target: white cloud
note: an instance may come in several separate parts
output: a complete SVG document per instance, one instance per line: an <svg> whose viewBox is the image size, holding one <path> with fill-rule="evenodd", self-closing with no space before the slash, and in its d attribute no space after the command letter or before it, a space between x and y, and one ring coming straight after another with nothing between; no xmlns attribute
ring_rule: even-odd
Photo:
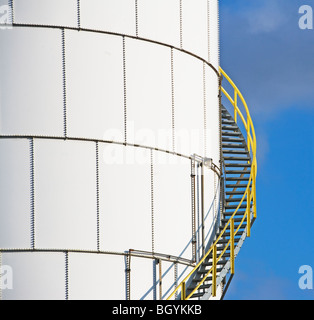
<svg viewBox="0 0 314 320"><path fill-rule="evenodd" d="M313 58L314 52L314 30L301 30L298 26L300 0L285 1L279 0L257 0L253 2L249 0L237 0L243 10L231 10L227 7L221 6L221 59L223 67L239 87L248 103L252 112L264 116L274 115L280 110L296 106L304 108L314 108L314 93L313 89L314 77L314 62Z"/></svg>

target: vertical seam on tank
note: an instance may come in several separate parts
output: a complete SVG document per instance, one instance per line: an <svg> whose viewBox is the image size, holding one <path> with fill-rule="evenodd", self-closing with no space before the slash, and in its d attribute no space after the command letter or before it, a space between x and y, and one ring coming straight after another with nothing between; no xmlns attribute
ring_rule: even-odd
<svg viewBox="0 0 314 320"><path fill-rule="evenodd" d="M65 251L65 300L69 300L69 252L67 251Z"/></svg>
<svg viewBox="0 0 314 320"><path fill-rule="evenodd" d="M131 300L131 280L130 274L131 272L131 256L130 249L125 256L125 287L126 293L125 291L126 300Z"/></svg>
<svg viewBox="0 0 314 320"><path fill-rule="evenodd" d="M138 29L138 0L135 0L135 26L136 36L137 38L139 34L138 31L139 27Z"/></svg>
<svg viewBox="0 0 314 320"><path fill-rule="evenodd" d="M174 287L176 288L178 285L178 269L177 265L178 266L177 262L174 262ZM177 290L175 294L175 299L177 299L178 295Z"/></svg>
<svg viewBox="0 0 314 320"><path fill-rule="evenodd" d="M207 29L208 29L207 31L208 35L207 33L208 39L208 61L210 64L210 0L208 0L207 3Z"/></svg>
<svg viewBox="0 0 314 320"><path fill-rule="evenodd" d="M172 151L175 152L175 141L176 143L175 136L175 96L174 77L174 57L173 48L171 48L171 91L172 109Z"/></svg>
<svg viewBox="0 0 314 320"><path fill-rule="evenodd" d="M31 249L35 249L35 175L34 154L34 138L30 138L32 139L29 139L30 162L30 239Z"/></svg>
<svg viewBox="0 0 314 320"><path fill-rule="evenodd" d="M10 13L11 17L11 21L12 25L13 25L15 21L14 8L14 0L9 0Z"/></svg>
<svg viewBox="0 0 314 320"><path fill-rule="evenodd" d="M154 255L155 249L155 238L154 213L154 175L153 156L153 150L150 150L151 170L151 224L152 230L151 228L152 234L152 252Z"/></svg>
<svg viewBox="0 0 314 320"><path fill-rule="evenodd" d="M80 31L81 27L81 13L80 0L77 0L77 22L78 28Z"/></svg>
<svg viewBox="0 0 314 320"><path fill-rule="evenodd" d="M183 47L183 16L182 1L184 0L180 0L179 6L180 22L180 48L182 51Z"/></svg>
<svg viewBox="0 0 314 320"><path fill-rule="evenodd" d="M220 24L219 7L219 0L217 0L217 30L218 36L217 34L218 42L218 69L220 65Z"/></svg>
<svg viewBox="0 0 314 320"><path fill-rule="evenodd" d="M61 29L62 47L62 67L63 87L63 128L64 138L67 138L67 101L66 82L66 55L65 48L66 44L65 43L65 29L63 28Z"/></svg>
<svg viewBox="0 0 314 320"><path fill-rule="evenodd" d="M122 39L123 43L123 84L124 104L124 142L126 145L127 141L127 87L126 68L126 47L125 38L123 35Z"/></svg>
<svg viewBox="0 0 314 320"><path fill-rule="evenodd" d="M95 147L96 145L96 206L97 232L97 250L100 251L100 208L99 201L100 203L99 194L99 145L97 140Z"/></svg>

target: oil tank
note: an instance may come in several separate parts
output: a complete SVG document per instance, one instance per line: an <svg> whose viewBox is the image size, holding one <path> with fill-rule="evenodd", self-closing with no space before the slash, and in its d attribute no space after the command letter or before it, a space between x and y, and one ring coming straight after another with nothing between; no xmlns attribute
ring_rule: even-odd
<svg viewBox="0 0 314 320"><path fill-rule="evenodd" d="M1 299L166 299L202 256L214 232L220 213L220 172L221 160L219 102L219 35L218 0L0 0L0 215Z"/></svg>

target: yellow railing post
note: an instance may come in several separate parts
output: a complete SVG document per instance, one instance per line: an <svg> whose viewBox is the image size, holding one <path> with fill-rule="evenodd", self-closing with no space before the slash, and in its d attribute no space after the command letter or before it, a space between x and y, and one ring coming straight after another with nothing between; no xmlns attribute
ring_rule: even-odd
<svg viewBox="0 0 314 320"><path fill-rule="evenodd" d="M250 211L251 201L251 195L250 188L248 188L247 195L247 207L246 211L247 217L247 237L250 237L251 221L251 215Z"/></svg>
<svg viewBox="0 0 314 320"><path fill-rule="evenodd" d="M253 192L253 208L254 218L258 217L257 216L257 211L256 207L257 209L256 202L256 165L254 162L253 169L253 189L254 187Z"/></svg>
<svg viewBox="0 0 314 320"><path fill-rule="evenodd" d="M234 88L234 120L236 124L237 122L237 92Z"/></svg>
<svg viewBox="0 0 314 320"><path fill-rule="evenodd" d="M235 268L235 264L234 247L234 219L231 219L230 228L230 236L231 240L230 247L230 252L231 270L231 274L234 274Z"/></svg>
<svg viewBox="0 0 314 320"><path fill-rule="evenodd" d="M249 116L247 116L247 129L246 127L247 133L247 144L248 150L250 153L251 148L251 144L250 137L251 126Z"/></svg>
<svg viewBox="0 0 314 320"><path fill-rule="evenodd" d="M212 296L215 297L216 295L216 275L217 267L216 269L217 263L217 247L218 246L214 245L213 250L213 254L212 269L213 267L212 276Z"/></svg>
<svg viewBox="0 0 314 320"><path fill-rule="evenodd" d="M184 280L181 285L181 300L186 300L186 284Z"/></svg>

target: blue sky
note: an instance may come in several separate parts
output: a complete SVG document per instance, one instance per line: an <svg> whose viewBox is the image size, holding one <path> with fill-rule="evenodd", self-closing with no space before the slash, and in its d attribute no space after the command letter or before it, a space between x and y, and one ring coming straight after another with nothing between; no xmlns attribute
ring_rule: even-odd
<svg viewBox="0 0 314 320"><path fill-rule="evenodd" d="M232 78L244 95L251 111L256 130L258 145L258 161L257 202L258 218L253 226L251 238L246 241L236 260L236 273L225 299L314 299L314 290L301 290L297 284L301 276L298 272L300 265L310 265L314 270L314 207L313 203L314 181L313 167L314 155L314 30L301 30L298 25L299 17L299 7L306 4L314 6L313 1L301 0L220 0L221 32L221 65Z"/></svg>

